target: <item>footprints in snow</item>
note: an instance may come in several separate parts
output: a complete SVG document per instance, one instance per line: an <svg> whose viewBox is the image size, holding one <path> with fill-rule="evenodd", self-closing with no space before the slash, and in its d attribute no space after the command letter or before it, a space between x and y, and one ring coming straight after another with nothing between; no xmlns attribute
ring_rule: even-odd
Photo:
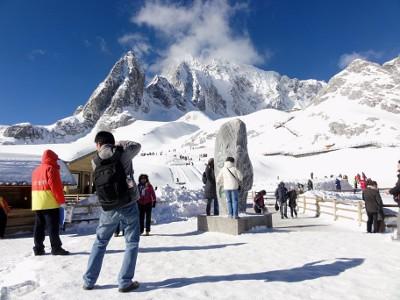
<svg viewBox="0 0 400 300"><path fill-rule="evenodd" d="M0 291L0 300L9 300L26 295L26 294L30 293L40 286L39 285L36 281L28 280L21 283L6 287L2 287Z"/></svg>

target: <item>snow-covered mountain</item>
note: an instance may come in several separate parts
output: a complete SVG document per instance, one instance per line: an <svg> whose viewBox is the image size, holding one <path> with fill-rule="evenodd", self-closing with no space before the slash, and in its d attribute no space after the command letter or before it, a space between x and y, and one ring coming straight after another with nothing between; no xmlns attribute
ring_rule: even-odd
<svg viewBox="0 0 400 300"><path fill-rule="evenodd" d="M310 106L298 111L288 112L269 110L261 111L241 118L247 124L249 144L257 148L259 153L298 155L305 155L338 149L349 148L396 146L400 146L400 78L399 74L400 66L400 57L381 65L363 60L355 60L346 69L334 76L315 98ZM213 140L216 132L224 120L211 126L207 126L186 139L185 144L200 147L212 147Z"/></svg>
<svg viewBox="0 0 400 300"><path fill-rule="evenodd" d="M103 82L101 82L92 94L86 104L77 108L73 116L60 120L49 126L36 126L29 123L18 124L10 126L3 126L0 130L0 142L5 143L32 143L65 142L72 141L87 134L96 126L112 129L129 124L133 121L130 115L124 112L124 108L128 107L133 111L137 111L142 107L142 102L145 77L140 65L132 52L128 52L125 56L120 59L113 67Z"/></svg>
<svg viewBox="0 0 400 300"><path fill-rule="evenodd" d="M314 80L304 80L292 79L271 71L266 71L247 65L240 65L220 60L214 60L207 64L203 64L193 59L182 63L167 72L166 77L181 94L185 103L192 103L200 110L212 115L223 116L245 115L266 108L273 108L284 111L303 108L309 105L321 89L325 86L325 82Z"/></svg>
<svg viewBox="0 0 400 300"><path fill-rule="evenodd" d="M77 108L73 116L58 121L54 124L47 126L38 126L26 123L0 127L0 143L5 144L64 142L72 141L85 135L95 127L109 130L128 125L137 120L171 121L179 118L189 111L198 110L203 112L214 119L231 116L244 115L266 108L275 108L281 110L287 110L306 107L324 86L324 82L313 80L302 81L282 76L275 72L264 71L251 66L234 64L225 61L215 60L207 64L203 64L194 59L184 62L172 68L163 76L157 75L146 87L144 71L132 51L126 54L115 64L106 78L99 85L92 94L86 104Z"/></svg>

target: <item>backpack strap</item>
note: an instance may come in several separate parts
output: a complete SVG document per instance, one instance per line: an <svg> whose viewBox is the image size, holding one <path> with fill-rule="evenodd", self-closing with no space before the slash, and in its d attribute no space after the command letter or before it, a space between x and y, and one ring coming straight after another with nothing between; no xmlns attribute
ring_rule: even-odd
<svg viewBox="0 0 400 300"><path fill-rule="evenodd" d="M231 172L229 168L226 169L229 171L229 172L238 183L240 183L240 182L236 176Z"/></svg>

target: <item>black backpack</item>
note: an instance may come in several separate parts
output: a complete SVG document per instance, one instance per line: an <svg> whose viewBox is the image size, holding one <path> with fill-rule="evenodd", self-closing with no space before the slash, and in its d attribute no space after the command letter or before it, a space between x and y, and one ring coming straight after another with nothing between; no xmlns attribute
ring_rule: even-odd
<svg viewBox="0 0 400 300"><path fill-rule="evenodd" d="M129 203L130 199L128 190L127 177L123 166L120 160L123 151L122 147L116 147L113 155L107 159L101 159L97 153L93 160L96 166L94 173L94 183L99 201L104 211L115 209Z"/></svg>

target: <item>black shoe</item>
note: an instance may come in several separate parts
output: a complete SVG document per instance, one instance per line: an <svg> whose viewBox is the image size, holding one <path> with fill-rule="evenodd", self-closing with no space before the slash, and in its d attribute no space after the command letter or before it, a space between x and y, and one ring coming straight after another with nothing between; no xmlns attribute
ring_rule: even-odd
<svg viewBox="0 0 400 300"><path fill-rule="evenodd" d="M85 290L91 290L95 287L86 286L85 284L81 287Z"/></svg>
<svg viewBox="0 0 400 300"><path fill-rule="evenodd" d="M39 249L33 248L34 254L36 256L41 256L46 254L44 249Z"/></svg>
<svg viewBox="0 0 400 300"><path fill-rule="evenodd" d="M118 237L119 233L114 233L114 237Z"/></svg>
<svg viewBox="0 0 400 300"><path fill-rule="evenodd" d="M60 248L59 249L53 250L51 252L52 255L61 255L63 256L71 254L69 253L71 252L64 250L66 249Z"/></svg>
<svg viewBox="0 0 400 300"><path fill-rule="evenodd" d="M138 289L140 285L139 282L135 281L133 281L130 285L124 288L119 288L118 291L122 293L130 292L131 291Z"/></svg>

